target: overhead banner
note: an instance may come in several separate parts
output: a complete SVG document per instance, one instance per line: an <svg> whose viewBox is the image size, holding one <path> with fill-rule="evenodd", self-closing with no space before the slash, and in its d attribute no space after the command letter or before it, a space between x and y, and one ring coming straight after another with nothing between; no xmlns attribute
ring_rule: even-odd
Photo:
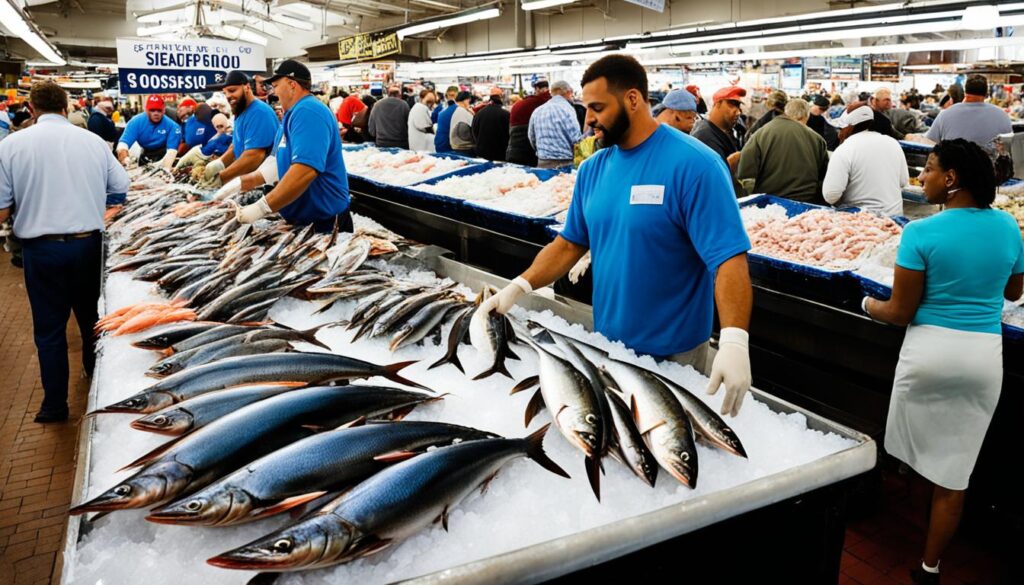
<svg viewBox="0 0 1024 585"><path fill-rule="evenodd" d="M665 0L626 0L627 2L662 13L664 12L665 4Z"/></svg>
<svg viewBox="0 0 1024 585"><path fill-rule="evenodd" d="M150 39L118 38L116 42L119 72L120 90L122 94L187 93L201 92L209 85L223 82L227 72L231 70L239 70L251 73L265 72L264 47L252 44L215 39L201 39L165 41Z"/></svg>
<svg viewBox="0 0 1024 585"><path fill-rule="evenodd" d="M340 39L338 43L340 60L354 60L358 61L379 58L401 52L401 42L396 32L389 33L366 33Z"/></svg>

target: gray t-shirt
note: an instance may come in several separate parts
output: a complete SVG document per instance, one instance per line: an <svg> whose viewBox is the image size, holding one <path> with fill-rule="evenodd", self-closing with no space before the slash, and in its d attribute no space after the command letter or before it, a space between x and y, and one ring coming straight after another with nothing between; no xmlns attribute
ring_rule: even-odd
<svg viewBox="0 0 1024 585"><path fill-rule="evenodd" d="M991 150L993 141L998 135L1012 132L1012 126L1008 115L995 105L982 102L961 102L941 112L936 118L926 136L930 140L937 142L960 138L976 143L986 149Z"/></svg>

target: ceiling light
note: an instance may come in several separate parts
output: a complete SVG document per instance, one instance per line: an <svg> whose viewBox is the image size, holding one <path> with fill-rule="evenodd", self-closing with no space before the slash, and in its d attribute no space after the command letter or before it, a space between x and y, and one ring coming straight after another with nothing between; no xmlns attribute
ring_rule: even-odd
<svg viewBox="0 0 1024 585"><path fill-rule="evenodd" d="M991 30L996 28L1002 24L999 21L1000 15L1000 11L998 7L993 5L984 5L980 6L970 6L964 9L962 20L962 27L968 30Z"/></svg>
<svg viewBox="0 0 1024 585"><path fill-rule="evenodd" d="M12 33L23 40L45 59L56 65L64 66L67 61L59 54L57 50L38 30L35 25L30 22L21 9L8 0L0 0L0 23Z"/></svg>
<svg viewBox="0 0 1024 585"><path fill-rule="evenodd" d="M553 7L562 5L571 4L577 0L536 0L529 2L524 2L521 6L524 11L529 11Z"/></svg>
<svg viewBox="0 0 1024 585"><path fill-rule="evenodd" d="M498 8L491 8L487 9L479 9L469 10L440 18L425 20L397 30L397 35L399 39L425 32L498 17L501 13Z"/></svg>
<svg viewBox="0 0 1024 585"><path fill-rule="evenodd" d="M460 9L458 6L434 0L410 0L410 3L417 5L435 8L442 10L458 11Z"/></svg>

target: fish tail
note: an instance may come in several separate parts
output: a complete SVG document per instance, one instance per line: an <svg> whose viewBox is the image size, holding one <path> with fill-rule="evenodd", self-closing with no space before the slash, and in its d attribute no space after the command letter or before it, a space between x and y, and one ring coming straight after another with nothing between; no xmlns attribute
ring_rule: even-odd
<svg viewBox="0 0 1024 585"><path fill-rule="evenodd" d="M527 444L526 448L528 457L533 460L546 469L557 475L567 478L571 477L568 473L552 460L548 456L543 448L543 441L546 433L550 426L550 422L523 439Z"/></svg>
<svg viewBox="0 0 1024 585"><path fill-rule="evenodd" d="M429 392L436 392L428 387L400 376L398 372L411 365L418 363L415 359L411 361L401 362L388 365L383 367L384 371L383 376L390 380L409 386L425 390Z"/></svg>
<svg viewBox="0 0 1024 585"><path fill-rule="evenodd" d="M511 379L513 378L511 374L508 371L503 360L499 360L489 369L472 378L474 380L479 380L487 378L494 374L498 373L502 374Z"/></svg>
<svg viewBox="0 0 1024 585"><path fill-rule="evenodd" d="M585 458L585 466L589 481L593 491L598 501L600 502L600 484L601 466L600 459L597 455Z"/></svg>
<svg viewBox="0 0 1024 585"><path fill-rule="evenodd" d="M323 342L317 339L316 335L320 330L331 327L339 326L347 323L343 321L333 321L305 330L297 332L302 339L304 341L322 348L330 350L331 348Z"/></svg>
<svg viewBox="0 0 1024 585"><path fill-rule="evenodd" d="M247 582L246 585L273 585L282 575L282 573L268 572L258 573Z"/></svg>

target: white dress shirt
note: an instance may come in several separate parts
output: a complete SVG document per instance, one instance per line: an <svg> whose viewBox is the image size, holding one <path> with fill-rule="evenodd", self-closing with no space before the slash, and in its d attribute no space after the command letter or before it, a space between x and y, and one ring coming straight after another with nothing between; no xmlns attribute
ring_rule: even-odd
<svg viewBox="0 0 1024 585"><path fill-rule="evenodd" d="M408 132L409 146L410 150L428 152L435 152L433 125L430 112L425 104L418 102L411 108L408 120Z"/></svg>
<svg viewBox="0 0 1024 585"><path fill-rule="evenodd" d="M12 134L0 143L0 209L14 208L14 232L17 237L26 239L42 236L103 230L106 194L127 193L130 181L125 170L114 157L109 147L99 136L71 124L65 117L58 114L44 114L29 128Z"/></svg>
<svg viewBox="0 0 1024 585"><path fill-rule="evenodd" d="M909 174L905 156L898 142L892 138L870 130L860 132L846 139L830 157L822 188L824 198L828 203L842 207L856 207L888 216L901 215L903 211L902 188L909 183Z"/></svg>

